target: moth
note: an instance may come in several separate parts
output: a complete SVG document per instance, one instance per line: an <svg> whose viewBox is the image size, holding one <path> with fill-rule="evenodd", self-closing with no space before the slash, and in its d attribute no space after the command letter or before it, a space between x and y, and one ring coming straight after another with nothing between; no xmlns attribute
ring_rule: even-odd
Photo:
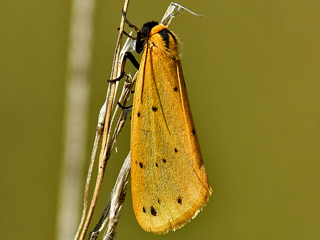
<svg viewBox="0 0 320 240"><path fill-rule="evenodd" d="M163 233L180 228L197 215L197 214L206 204L212 191L208 181L193 120L190 107L178 49L178 38L166 26L153 21L144 24L141 30L129 22L124 13L123 14L126 22L129 26L137 31L136 44L137 53L143 52L140 65L134 60L132 54L127 55L134 65L139 67L133 101L131 127L131 167L132 197L134 210L137 220L144 230L155 233Z"/></svg>

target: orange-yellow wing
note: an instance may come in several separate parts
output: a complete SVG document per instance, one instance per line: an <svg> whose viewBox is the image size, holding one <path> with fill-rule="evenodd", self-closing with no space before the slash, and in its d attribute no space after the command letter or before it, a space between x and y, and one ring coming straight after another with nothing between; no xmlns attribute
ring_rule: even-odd
<svg viewBox="0 0 320 240"><path fill-rule="evenodd" d="M133 205L137 220L144 230L156 233L164 233L181 227L194 217L205 205L211 193L211 189L208 182L191 113L181 66L176 47L173 42L170 42L170 51L161 44L162 40L160 34L155 34L150 38L149 43L145 49L140 66L134 95L131 125L131 169Z"/></svg>

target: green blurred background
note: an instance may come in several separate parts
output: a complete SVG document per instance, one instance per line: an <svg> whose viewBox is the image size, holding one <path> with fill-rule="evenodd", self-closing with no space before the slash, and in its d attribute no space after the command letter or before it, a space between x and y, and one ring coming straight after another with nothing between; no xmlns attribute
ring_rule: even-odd
<svg viewBox="0 0 320 240"><path fill-rule="evenodd" d="M227 1L215 0L181 1L179 3L205 16L198 18L186 13L175 18L170 27L177 35L182 43L183 66L193 113L201 145L208 176L213 189L213 195L204 210L197 218L178 231L159 236L144 232L135 219L131 203L130 182L128 193L117 229L117 239L211 239L218 240L243 239L319 239L320 235L320 42L320 1L266 0ZM1 239L55 239L59 179L62 161L66 70L71 2L59 0L42 1L38 0L20 1L1 0L0 5L0 71L1 141L0 150L1 162L0 213ZM105 97L111 66L123 1L105 1L97 1L94 24L93 57L89 75L91 87L87 152L88 162L94 137L98 113ZM114 152L110 161L94 219L98 218L129 148L129 124L126 125L117 142L118 153ZM127 17L138 26L149 20L160 20L170 1L139 1L131 0Z"/></svg>

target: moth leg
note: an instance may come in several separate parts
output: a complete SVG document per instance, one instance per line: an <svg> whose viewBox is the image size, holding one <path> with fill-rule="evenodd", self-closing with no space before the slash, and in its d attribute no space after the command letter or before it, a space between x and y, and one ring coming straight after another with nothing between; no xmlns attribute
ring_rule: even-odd
<svg viewBox="0 0 320 240"><path fill-rule="evenodd" d="M123 31L122 33L126 36L133 40L136 40L136 38L128 34L127 32ZM121 28L117 28L118 32L120 29Z"/></svg>
<svg viewBox="0 0 320 240"><path fill-rule="evenodd" d="M125 21L128 25L129 27L133 29L137 32L141 32L141 30L137 27L135 25L131 24L129 20L127 19L126 14L123 10L122 8L122 14Z"/></svg>
<svg viewBox="0 0 320 240"><path fill-rule="evenodd" d="M119 77L115 79L110 79L106 81L111 82L115 82L119 81L126 75L124 71L125 66L127 59L129 59L135 68L139 69L139 64L131 52L126 52L123 58L122 64L121 67L121 73Z"/></svg>
<svg viewBox="0 0 320 240"><path fill-rule="evenodd" d="M136 42L136 51L137 53L141 53L142 52L145 40L143 38L141 30L130 22L127 18L125 13L124 12L122 8L122 14L125 21L127 23L130 28L134 29L137 33L137 37L135 38Z"/></svg>
<svg viewBox="0 0 320 240"><path fill-rule="evenodd" d="M127 58L130 60L134 67L138 70L140 66L138 62L135 58L131 52L126 52L125 56L124 57L125 62Z"/></svg>
<svg viewBox="0 0 320 240"><path fill-rule="evenodd" d="M127 109L131 109L132 107L132 105L128 106L124 106L119 102L117 102L117 104L120 108L124 110Z"/></svg>

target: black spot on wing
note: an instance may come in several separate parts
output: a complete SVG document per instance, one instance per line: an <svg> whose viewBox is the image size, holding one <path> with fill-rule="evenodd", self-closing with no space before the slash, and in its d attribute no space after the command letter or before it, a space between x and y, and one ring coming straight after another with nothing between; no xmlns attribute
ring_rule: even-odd
<svg viewBox="0 0 320 240"><path fill-rule="evenodd" d="M154 217L155 215L156 217L157 213L153 206L151 206L151 213Z"/></svg>

